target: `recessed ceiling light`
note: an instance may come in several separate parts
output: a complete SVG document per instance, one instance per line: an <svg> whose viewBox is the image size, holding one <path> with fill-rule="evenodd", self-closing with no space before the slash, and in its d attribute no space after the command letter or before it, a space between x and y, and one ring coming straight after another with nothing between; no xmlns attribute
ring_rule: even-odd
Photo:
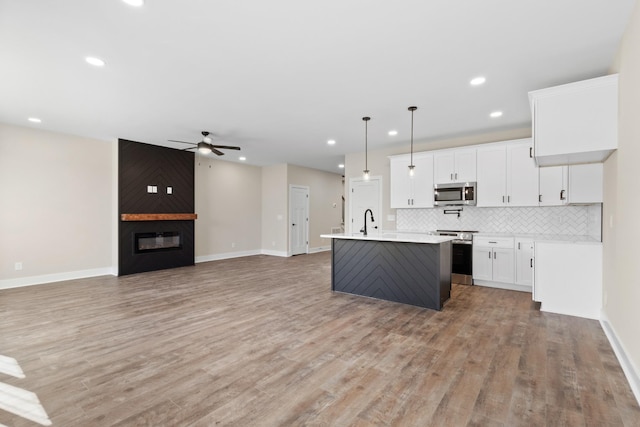
<svg viewBox="0 0 640 427"><path fill-rule="evenodd" d="M241 161L246 161L246 157L242 156L240 156L239 159Z"/></svg>
<svg viewBox="0 0 640 427"><path fill-rule="evenodd" d="M486 82L486 78L482 76L480 76L473 78L470 82L470 84L473 86L478 86L483 84Z"/></svg>
<svg viewBox="0 0 640 427"><path fill-rule="evenodd" d="M126 4L137 7L140 7L144 5L144 0L123 0Z"/></svg>
<svg viewBox="0 0 640 427"><path fill-rule="evenodd" d="M501 111L495 111L491 113L490 112L490 117L493 118L497 118L502 116L503 114L503 112Z"/></svg>
<svg viewBox="0 0 640 427"><path fill-rule="evenodd" d="M398 133L398 131L396 130L390 130L388 133L389 136L396 136Z"/></svg>
<svg viewBox="0 0 640 427"><path fill-rule="evenodd" d="M344 168L344 164L339 164L338 167L342 169Z"/></svg>
<svg viewBox="0 0 640 427"><path fill-rule="evenodd" d="M85 61L90 64L97 67L103 67L105 64L104 60L100 59L100 58L88 56L88 57L85 58Z"/></svg>
<svg viewBox="0 0 640 427"><path fill-rule="evenodd" d="M336 143L336 141L332 139L331 139L327 141L327 144L330 145L335 145Z"/></svg>
<svg viewBox="0 0 640 427"><path fill-rule="evenodd" d="M34 123L41 123L41 119L33 117L31 117L27 119L29 120L27 121Z"/></svg>

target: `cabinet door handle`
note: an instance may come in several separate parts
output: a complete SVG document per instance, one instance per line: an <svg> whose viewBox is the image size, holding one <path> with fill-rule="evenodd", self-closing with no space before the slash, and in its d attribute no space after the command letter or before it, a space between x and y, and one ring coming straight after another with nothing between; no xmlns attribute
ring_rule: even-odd
<svg viewBox="0 0 640 427"><path fill-rule="evenodd" d="M414 199L411 199L411 204L413 207L414 203Z"/></svg>
<svg viewBox="0 0 640 427"><path fill-rule="evenodd" d="M491 259L491 251L488 252L489 259Z"/></svg>
<svg viewBox="0 0 640 427"><path fill-rule="evenodd" d="M456 172L455 174L455 178L457 181L458 177L458 175Z"/></svg>
<svg viewBox="0 0 640 427"><path fill-rule="evenodd" d="M494 254L494 259L496 259L496 252L492 253Z"/></svg>
<svg viewBox="0 0 640 427"><path fill-rule="evenodd" d="M530 267L533 268L533 258L530 258Z"/></svg>
<svg viewBox="0 0 640 427"><path fill-rule="evenodd" d="M542 201L542 195L540 194L538 199L540 204Z"/></svg>
<svg viewBox="0 0 640 427"><path fill-rule="evenodd" d="M564 197L565 190L563 190L565 189L561 190L560 195L560 200L565 200L565 195Z"/></svg>
<svg viewBox="0 0 640 427"><path fill-rule="evenodd" d="M408 199L408 205L412 204L411 203L411 201L410 203L411 199Z"/></svg>
<svg viewBox="0 0 640 427"><path fill-rule="evenodd" d="M507 196L507 203L510 203L510 196Z"/></svg>
<svg viewBox="0 0 640 427"><path fill-rule="evenodd" d="M530 147L529 153L529 157L532 158L533 158L532 151L532 147Z"/></svg>
<svg viewBox="0 0 640 427"><path fill-rule="evenodd" d="M453 173L451 173L450 176L450 180L453 181Z"/></svg>
<svg viewBox="0 0 640 427"><path fill-rule="evenodd" d="M493 244L497 244L497 241L490 241L487 243Z"/></svg>
<svg viewBox="0 0 640 427"><path fill-rule="evenodd" d="M505 198L503 194L502 199L502 203L506 202L505 201Z"/></svg>
<svg viewBox="0 0 640 427"><path fill-rule="evenodd" d="M518 250L522 249L521 248L521 242L518 242Z"/></svg>

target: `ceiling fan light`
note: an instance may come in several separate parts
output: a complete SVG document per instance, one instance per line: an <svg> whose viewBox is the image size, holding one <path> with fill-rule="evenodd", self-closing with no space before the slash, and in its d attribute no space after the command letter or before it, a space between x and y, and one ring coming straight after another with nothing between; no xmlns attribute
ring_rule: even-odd
<svg viewBox="0 0 640 427"><path fill-rule="evenodd" d="M197 144L197 150L202 154L208 154L212 152L211 148L208 143L203 142L201 142Z"/></svg>

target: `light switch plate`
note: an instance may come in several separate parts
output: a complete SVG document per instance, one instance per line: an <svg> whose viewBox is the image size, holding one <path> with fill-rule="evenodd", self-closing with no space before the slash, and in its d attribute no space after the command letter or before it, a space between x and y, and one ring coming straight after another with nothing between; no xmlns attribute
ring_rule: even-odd
<svg viewBox="0 0 640 427"><path fill-rule="evenodd" d="M153 193L153 186L148 185L147 188L147 193Z"/></svg>
<svg viewBox="0 0 640 427"><path fill-rule="evenodd" d="M172 194L173 191L171 186L168 186L167 189L167 194Z"/></svg>

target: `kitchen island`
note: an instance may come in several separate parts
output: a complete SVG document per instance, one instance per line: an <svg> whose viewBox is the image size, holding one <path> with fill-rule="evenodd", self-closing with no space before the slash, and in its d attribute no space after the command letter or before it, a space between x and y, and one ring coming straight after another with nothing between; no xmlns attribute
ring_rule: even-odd
<svg viewBox="0 0 640 427"><path fill-rule="evenodd" d="M437 310L441 310L444 302L450 298L451 282L451 254L453 237L414 233L376 232L365 236L361 233L347 234L327 234L320 237L332 239L332 290L418 306Z"/></svg>

